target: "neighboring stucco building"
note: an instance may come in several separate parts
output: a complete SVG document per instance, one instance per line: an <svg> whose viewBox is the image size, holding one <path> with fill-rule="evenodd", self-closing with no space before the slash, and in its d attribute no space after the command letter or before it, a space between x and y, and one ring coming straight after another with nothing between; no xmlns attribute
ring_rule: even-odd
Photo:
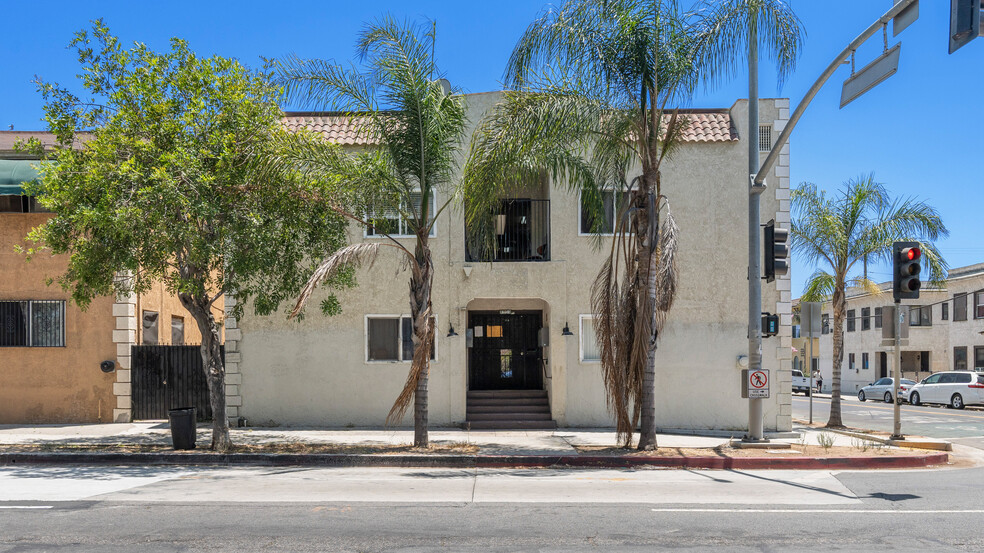
<svg viewBox="0 0 984 553"><path fill-rule="evenodd" d="M949 270L947 284L943 289L923 287L918 300L905 300L902 305L910 315L908 344L901 347L903 377L919 381L934 372L956 370L984 370L984 263ZM883 293L876 296L856 290L848 290L847 297L842 374L842 394L855 394L862 387L882 377L892 376L894 346L882 346L882 325L892 324L882 313L883 308L893 305L891 281L879 285ZM823 375L824 391L829 391L831 386L833 337L831 305L824 305L824 332L820 339L820 369Z"/></svg>
<svg viewBox="0 0 984 553"><path fill-rule="evenodd" d="M545 178L503 202L497 222L498 251L490 261L467 249L462 211L443 214L431 240L435 266L433 304L438 331L429 382L429 421L434 426L469 424L478 428L501 389L522 396L545 395L544 420L564 426L611 426L593 334L589 290L611 243L598 247L593 236L583 231L579 196ZM747 130L747 101L739 100L730 109L692 110L684 144L663 167L663 187L680 228L680 289L658 345L656 385L657 425L664 429L725 429L739 435L747 429L748 401L741 399L739 357L747 354L747 139L760 140L767 151L790 115L788 99L760 100L761 129ZM396 256L381 254L372 271L358 272L359 287L338 294L344 313L330 319L311 312L302 322L286 322L282 316L227 319L228 402L231 417L245 416L251 423L324 426L381 425L404 384L410 366L405 326L408 315L408 273L398 273ZM781 314L780 335L764 339L763 366L773 370L772 396L765 402L765 429L790 430L791 304L789 275L763 286L763 310ZM789 151L786 145L762 197L762 224L771 219L789 226ZM287 126L311 128L351 148L372 146L354 138L351 121L338 115L288 113ZM467 95L468 118L473 127L501 93ZM378 240L354 225L350 232L351 242ZM316 306L324 296L320 291L311 300Z"/></svg>
<svg viewBox="0 0 984 553"><path fill-rule="evenodd" d="M41 253L29 262L14 248L27 245L25 238L31 229L44 223L53 215L44 211L34 198L23 194L22 183L37 178L36 160L14 150L15 142L33 137L50 146L54 143L51 133L1 131L0 136L0 360L0 424L31 423L128 422L131 415L131 345L142 344L198 343L200 335L196 325L174 296L167 294L159 284L145 294L115 300L105 297L96 298L84 312L71 302L70 295L56 284L46 285L46 279L63 275L67 266L65 257Z"/></svg>

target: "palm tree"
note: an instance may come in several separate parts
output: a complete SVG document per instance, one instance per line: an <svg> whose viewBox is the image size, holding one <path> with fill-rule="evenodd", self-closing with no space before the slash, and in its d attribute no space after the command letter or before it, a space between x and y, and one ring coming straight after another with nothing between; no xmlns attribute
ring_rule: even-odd
<svg viewBox="0 0 984 553"><path fill-rule="evenodd" d="M616 422L617 440L627 448L641 419L639 449L655 449L655 342L675 298L677 231L661 181L661 166L674 149L688 123L685 116L670 108L688 99L696 82L691 29L673 1L609 0L569 0L558 9L548 10L529 26L512 52L504 80L511 89L483 120L472 139L464 180L466 222L480 229L501 196L539 178L543 170L573 191L580 191L596 225L600 226L602 190L624 191L627 200L618 209L615 239L591 292L608 406Z"/></svg>
<svg viewBox="0 0 984 553"><path fill-rule="evenodd" d="M946 276L946 264L932 242L949 234L937 211L923 202L909 198L893 199L882 185L874 181L874 176L869 174L847 181L842 190L830 197L814 184L803 183L792 194L793 217L790 242L793 252L809 264L825 266L811 276L802 297L802 301L821 301L833 299L833 354L832 399L828 427L842 427L841 406L841 365L843 361L843 323L846 313L846 287L857 287L876 294L881 290L864 275L852 276L852 270L857 263L872 259L891 262L893 242L907 240L920 241L931 281L942 283Z"/></svg>
<svg viewBox="0 0 984 553"><path fill-rule="evenodd" d="M292 56L276 64L288 98L322 109L340 110L360 123L360 132L379 141L379 148L348 155L337 146L302 132L290 137L290 155L283 161L324 185L323 197L339 212L383 237L385 241L354 244L336 251L319 266L297 301L291 316L299 314L316 286L348 266L371 265L381 247L397 250L410 274L410 308L413 321L413 358L406 384L387 417L387 424L401 420L410 404L414 404L414 446L427 447L427 388L431 348L435 336L431 296L435 269L428 238L436 220L456 195L457 154L464 134L465 116L463 95L451 89L445 80L434 79L438 73L432 57L435 35L433 25L419 26L385 17L367 26L358 39L358 50L364 70L322 60L303 60ZM388 223L396 213L405 224L403 233L414 235L413 252L390 235L396 233ZM434 201L439 191L447 198L440 206Z"/></svg>

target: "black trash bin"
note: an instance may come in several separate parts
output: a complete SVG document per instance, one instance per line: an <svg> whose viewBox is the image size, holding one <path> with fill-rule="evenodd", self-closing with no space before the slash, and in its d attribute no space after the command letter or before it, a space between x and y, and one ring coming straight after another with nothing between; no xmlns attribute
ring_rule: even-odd
<svg viewBox="0 0 984 553"><path fill-rule="evenodd" d="M172 438L172 442L174 450L186 450L195 449L196 443L196 409L192 407L168 410L169 422Z"/></svg>

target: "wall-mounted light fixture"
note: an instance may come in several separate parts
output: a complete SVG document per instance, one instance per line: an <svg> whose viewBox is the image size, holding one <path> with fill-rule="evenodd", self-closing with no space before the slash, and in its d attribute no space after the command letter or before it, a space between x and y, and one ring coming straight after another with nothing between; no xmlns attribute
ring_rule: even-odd
<svg viewBox="0 0 984 553"><path fill-rule="evenodd" d="M569 328L569 324L565 321L565 325L562 331L562 335L565 336L572 336L574 335Z"/></svg>
<svg viewBox="0 0 984 553"><path fill-rule="evenodd" d="M447 337L451 337L459 335L455 332L453 325L454 324L449 323L449 330L447 334Z"/></svg>

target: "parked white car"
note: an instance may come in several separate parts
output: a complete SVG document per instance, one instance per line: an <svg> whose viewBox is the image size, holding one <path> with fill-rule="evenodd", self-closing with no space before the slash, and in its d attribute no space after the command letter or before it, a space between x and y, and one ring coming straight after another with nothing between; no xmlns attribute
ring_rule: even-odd
<svg viewBox="0 0 984 553"><path fill-rule="evenodd" d="M810 379L804 376L800 370L792 369L792 393L802 393L805 395L809 395L810 389Z"/></svg>
<svg viewBox="0 0 984 553"><path fill-rule="evenodd" d="M858 399L863 402L869 399L876 401L882 400L888 403L892 402L894 390L894 379L890 377L884 377L862 388L858 393ZM907 379L901 379L900 384L899 397L903 400L907 400L911 389L917 384L915 381Z"/></svg>
<svg viewBox="0 0 984 553"><path fill-rule="evenodd" d="M967 371L947 371L933 374L920 382L910 390L909 400L912 405L918 405L925 403L944 404L956 409L962 409L966 405L984 405L984 374Z"/></svg>

